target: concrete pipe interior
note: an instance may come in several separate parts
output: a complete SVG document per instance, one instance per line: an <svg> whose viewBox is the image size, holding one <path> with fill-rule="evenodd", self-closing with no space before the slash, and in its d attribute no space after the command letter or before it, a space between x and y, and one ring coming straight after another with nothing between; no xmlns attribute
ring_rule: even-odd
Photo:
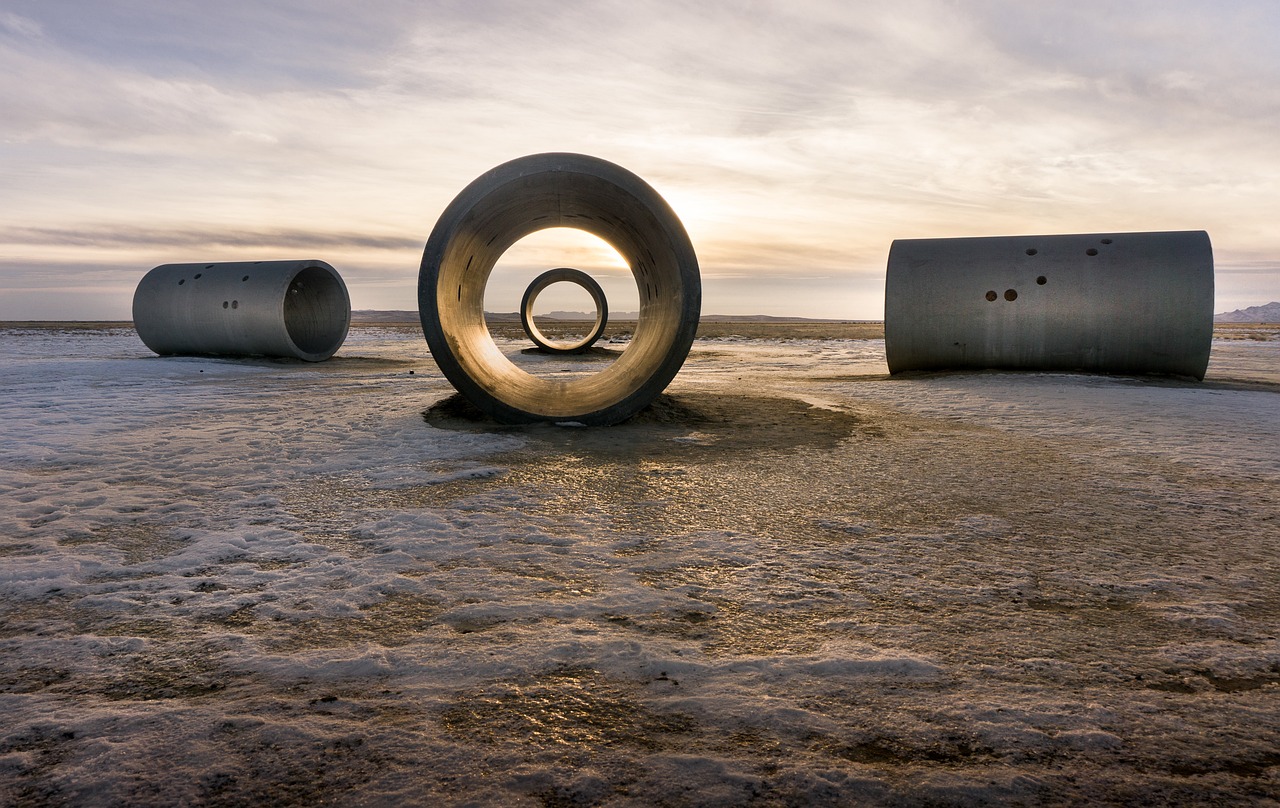
<svg viewBox="0 0 1280 808"><path fill-rule="evenodd" d="M578 269L563 267L550 270L539 275L530 283L523 296L520 309L523 328L532 341L542 350L549 353L564 354L580 353L591 347L602 335L608 323L608 305L603 289L590 275ZM595 309L595 320L585 336L577 340L564 341L552 340L540 330L535 319L534 310L539 294L556 283L569 283L580 287L589 294Z"/></svg>
<svg viewBox="0 0 1280 808"><path fill-rule="evenodd" d="M608 161L577 154L539 154L514 160L490 170L466 187L442 214L426 244L419 277L419 309L425 336L437 364L457 389L483 410L503 422L574 421L590 424L614 424L636 414L663 390L682 366L696 333L701 301L700 279L694 250L679 219L658 193L637 176ZM554 227L581 229L610 244L630 267L639 295L639 314L633 340L617 360L598 373L568 381L539 378L514 365L496 346L484 321L484 290L494 265L510 246L531 233Z"/></svg>
<svg viewBox="0 0 1280 808"><path fill-rule="evenodd" d="M318 355L327 352L331 355L344 340L349 327L349 303L346 289L336 272L317 266L310 266L303 269L293 277L283 304L283 320L290 338L303 355Z"/></svg>
<svg viewBox="0 0 1280 808"><path fill-rule="evenodd" d="M348 291L337 270L321 260L174 264L156 266L140 281L133 300L133 319L137 333L150 350L162 355L277 356L319 362L332 356L343 344L351 321Z"/></svg>

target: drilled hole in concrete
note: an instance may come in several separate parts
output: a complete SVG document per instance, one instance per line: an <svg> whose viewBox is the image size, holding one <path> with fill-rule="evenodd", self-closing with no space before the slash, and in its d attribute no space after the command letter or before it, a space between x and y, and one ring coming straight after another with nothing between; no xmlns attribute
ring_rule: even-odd
<svg viewBox="0 0 1280 808"><path fill-rule="evenodd" d="M1018 295L1015 289L1008 289L1004 294L1005 299L1008 301L1012 301L1016 300Z"/></svg>
<svg viewBox="0 0 1280 808"><path fill-rule="evenodd" d="M202 273L196 273L193 277L193 279L199 279L202 277Z"/></svg>
<svg viewBox="0 0 1280 808"><path fill-rule="evenodd" d="M181 279L178 281L178 285L182 285L185 283L185 279Z"/></svg>
<svg viewBox="0 0 1280 808"><path fill-rule="evenodd" d="M229 306L229 302L227 301L223 301L222 306L226 310Z"/></svg>
<svg viewBox="0 0 1280 808"><path fill-rule="evenodd" d="M246 275L242 277L242 282L246 282L248 281L250 276Z"/></svg>
<svg viewBox="0 0 1280 808"><path fill-rule="evenodd" d="M1098 255L1098 250L1095 248L1090 248L1086 250L1086 254L1090 256L1094 256Z"/></svg>
<svg viewBox="0 0 1280 808"><path fill-rule="evenodd" d="M1047 282L1047 278L1044 276L1038 276L1036 279L1036 283L1039 285L1045 285Z"/></svg>
<svg viewBox="0 0 1280 808"><path fill-rule="evenodd" d="M231 306L232 309L238 309L238 301L232 301Z"/></svg>
<svg viewBox="0 0 1280 808"><path fill-rule="evenodd" d="M996 301L998 298L998 294L993 290L987 292L985 296L986 300L991 301Z"/></svg>
<svg viewBox="0 0 1280 808"><path fill-rule="evenodd" d="M1101 243L1105 245L1113 244L1113 240L1109 238L1103 238L1105 239L1101 239Z"/></svg>
<svg viewBox="0 0 1280 808"><path fill-rule="evenodd" d="M1033 256L1038 254L1038 250L1035 248L1029 248L1025 250L1027 256Z"/></svg>

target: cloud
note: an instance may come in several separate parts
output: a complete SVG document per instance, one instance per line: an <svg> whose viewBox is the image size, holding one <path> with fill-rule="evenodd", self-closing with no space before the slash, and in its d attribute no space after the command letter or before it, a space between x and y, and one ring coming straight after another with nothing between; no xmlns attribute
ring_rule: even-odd
<svg viewBox="0 0 1280 808"><path fill-rule="evenodd" d="M403 34L405 20L420 13L420 4L404 0L365 0L358 8L333 0L277 0L271 3L230 0L214 3L180 0L158 3L129 0L107 3L90 0L61 0L55 4L39 0L9 0L9 5L40 27L51 46L94 63L150 75L166 75L188 79L210 77L234 86L262 90L305 87L344 87L362 82L361 67L371 55L392 47Z"/></svg>
<svg viewBox="0 0 1280 808"><path fill-rule="evenodd" d="M317 2L165 3L13 0L0 19L0 231L43 260L61 260L68 250L100 249L159 255L170 249L322 248L373 266L397 250L419 249L441 209L472 179L499 162L538 151L582 151L618 162L655 185L684 220L708 274L805 277L835 273L854 285L880 271L892 238L1133 229L1208 228L1225 259L1280 251L1268 217L1280 179L1274 87L1280 84L1280 51L1271 47L1280 11L1256 2L1016 3L1011 0L869 0L854 5L830 0L705 5L646 0L534 5L514 0Z"/></svg>
<svg viewBox="0 0 1280 808"><path fill-rule="evenodd" d="M114 249L143 247L186 248L250 247L255 248L392 250L421 249L423 242L415 239L368 234L297 230L254 230L218 231L99 227L83 229L44 228L38 227L0 227L0 244L31 246L42 245Z"/></svg>
<svg viewBox="0 0 1280 808"><path fill-rule="evenodd" d="M10 12L0 13L0 32L9 36L26 39L40 39L43 35L43 26L36 20Z"/></svg>

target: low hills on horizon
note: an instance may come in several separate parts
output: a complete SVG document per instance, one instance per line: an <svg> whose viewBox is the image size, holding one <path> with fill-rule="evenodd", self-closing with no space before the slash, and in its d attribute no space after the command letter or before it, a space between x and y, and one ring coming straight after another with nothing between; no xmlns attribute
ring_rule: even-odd
<svg viewBox="0 0 1280 808"><path fill-rule="evenodd" d="M1215 314L1212 320L1216 323L1280 323L1280 301L1274 301L1264 305ZM767 315L702 315L699 319L709 322L742 322L763 323L774 322L849 323L875 323L883 320L877 320L795 317ZM388 323L419 322L419 313L413 310L352 310L351 315L352 323ZM545 315L537 315L538 319L565 321L594 321L594 314L572 311L553 311ZM520 322L519 312L485 312L486 320L493 322ZM609 320L620 321L637 320L638 312L611 312Z"/></svg>
<svg viewBox="0 0 1280 808"><path fill-rule="evenodd" d="M1230 312L1217 314L1213 318L1215 323L1275 323L1280 322L1280 302L1273 302L1260 306L1256 306Z"/></svg>
<svg viewBox="0 0 1280 808"><path fill-rule="evenodd" d="M788 323L801 322L824 323L874 323L882 320L873 320L791 317L767 315L701 315L700 320L708 322L771 322ZM386 323L419 322L419 312L410 310L353 310L350 315L353 323ZM594 314L579 312L554 311L544 315L536 315L538 320L581 321L594 321ZM485 318L491 322L521 322L520 312L485 312ZM610 312L609 321L637 320L638 312Z"/></svg>

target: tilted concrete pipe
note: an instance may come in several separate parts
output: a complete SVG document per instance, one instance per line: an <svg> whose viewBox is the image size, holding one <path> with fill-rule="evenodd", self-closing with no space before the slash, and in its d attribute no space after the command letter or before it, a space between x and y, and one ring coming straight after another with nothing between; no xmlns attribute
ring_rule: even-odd
<svg viewBox="0 0 1280 808"><path fill-rule="evenodd" d="M891 245L886 278L885 337L889 372L969 368L1067 370L1122 374L1165 374L1204 378L1210 353L1214 283L1212 250L1208 234L1202 231L897 240Z"/></svg>
<svg viewBox="0 0 1280 808"><path fill-rule="evenodd" d="M350 303L346 286L335 269L321 260L170 264L154 267L139 283L133 301L133 322L142 341L157 354L291 357L308 361L321 361L333 355L345 341L350 321Z"/></svg>
<svg viewBox="0 0 1280 808"><path fill-rule="evenodd" d="M424 333L435 361L454 386L482 410L503 422L574 421L594 425L618 423L640 411L664 390L683 364L696 333L701 305L701 284L695 252L680 221L660 195L639 177L612 163L586 155L553 153L528 156L495 167L470 183L444 211L426 243L419 276L419 310ZM494 265L508 248L528 234L551 227L577 228L595 235L614 247L631 268L638 289L640 310L634 336L621 356L601 372L567 381L539 378L517 367L497 348L484 322L484 290Z"/></svg>
<svg viewBox="0 0 1280 808"><path fill-rule="evenodd" d="M532 341L544 352L559 354L576 354L587 350L599 339L607 326L608 318L607 298L598 282L585 272L572 268L562 267L549 270L536 277L527 288L523 296L521 306L521 317L523 328ZM537 298L542 291L554 284L567 281L585 289L592 298L596 312L595 321L585 337L571 342L560 342L552 340L542 333L535 321L533 311Z"/></svg>

